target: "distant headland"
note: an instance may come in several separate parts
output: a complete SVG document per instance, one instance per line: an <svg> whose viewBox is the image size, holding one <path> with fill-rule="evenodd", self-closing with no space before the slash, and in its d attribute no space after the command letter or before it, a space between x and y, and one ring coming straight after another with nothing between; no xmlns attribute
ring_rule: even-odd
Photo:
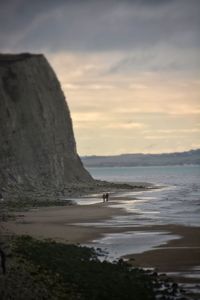
<svg viewBox="0 0 200 300"><path fill-rule="evenodd" d="M122 167L145 166L156 166L179 165L195 165L200 164L200 149L196 149L198 150L193 150L182 152L167 153L157 154L140 154L142 153L134 154L124 154L112 156L85 156L81 157L83 163L85 167Z"/></svg>

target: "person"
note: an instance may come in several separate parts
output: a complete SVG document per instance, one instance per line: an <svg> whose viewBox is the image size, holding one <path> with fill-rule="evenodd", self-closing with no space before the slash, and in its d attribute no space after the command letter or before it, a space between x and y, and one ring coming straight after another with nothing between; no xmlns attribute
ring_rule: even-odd
<svg viewBox="0 0 200 300"><path fill-rule="evenodd" d="M102 198L103 198L103 202L107 201L106 200L106 194L104 192Z"/></svg>
<svg viewBox="0 0 200 300"><path fill-rule="evenodd" d="M109 193L106 193L105 197L106 196L105 198L107 202L109 198Z"/></svg>
<svg viewBox="0 0 200 300"><path fill-rule="evenodd" d="M4 200L3 197L2 193L0 191L0 201L3 201Z"/></svg>
<svg viewBox="0 0 200 300"><path fill-rule="evenodd" d="M0 248L0 252L1 262L1 266L4 276L6 273L6 256L3 250Z"/></svg>

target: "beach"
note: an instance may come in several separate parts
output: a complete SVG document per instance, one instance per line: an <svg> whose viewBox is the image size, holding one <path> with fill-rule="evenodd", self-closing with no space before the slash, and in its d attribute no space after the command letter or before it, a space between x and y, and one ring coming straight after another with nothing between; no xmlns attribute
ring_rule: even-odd
<svg viewBox="0 0 200 300"><path fill-rule="evenodd" d="M163 245L157 245L154 249L146 251L142 253L135 253L131 255L125 256L133 261L134 266L147 267L155 268L159 272L185 272L190 270L194 267L199 265L200 249L200 232L199 227L172 225L139 226L135 228L129 227L119 227L93 226L93 222L102 222L102 226L105 220L108 220L119 215L125 217L131 214L121 208L115 207L116 202L101 203L88 205L79 205L60 207L45 207L31 210L27 212L20 213L16 213L16 219L8 222L2 222L3 230L8 234L26 234L41 239L50 238L64 243L89 244L94 240L99 239L107 234L114 234L130 232L134 233L143 232L149 233L157 232L174 235L178 238L168 241Z"/></svg>
<svg viewBox="0 0 200 300"><path fill-rule="evenodd" d="M5 232L9 233L30 235L36 238L50 238L67 243L85 243L100 237L104 232L116 232L115 228L107 230L90 226L86 226L76 225L76 223L103 221L119 214L125 214L122 209L116 208L110 208L106 202L101 204L89 205L79 205L59 207L45 207L36 209L32 209L28 212L18 213L15 214L17 220L2 223Z"/></svg>
<svg viewBox="0 0 200 300"><path fill-rule="evenodd" d="M147 268L159 274L165 274L179 283L190 293L200 295L200 235L199 212L199 167L179 167L119 168L115 168L114 177L112 168L90 170L96 178L101 180L105 178L110 181L126 179L127 183L136 182L132 179L137 180L143 188L123 189L107 189L111 194L108 202L103 203L101 190L80 197L75 196L68 199L77 204L68 206L37 207L24 211L16 212L14 218L1 223L5 234L25 234L40 239L50 239L67 244L76 244L102 249L100 259L114 261L121 257L135 267ZM147 174L152 184L148 185L143 184L147 179Z"/></svg>
<svg viewBox="0 0 200 300"><path fill-rule="evenodd" d="M47 269L54 270L55 266L57 267L56 278L51 272L51 282L69 274L69 278L73 277L75 281L81 276L76 286L78 290L86 283L86 291L92 294L96 290L96 281L94 281L94 276L99 276L98 265L105 273L100 272L101 276L110 276L114 283L118 275L119 290L121 290L120 284L123 279L128 283L127 298L131 293L133 288L133 295L137 291L138 295L143 295L144 286L146 286L145 292L148 298L150 293L160 296L166 293L174 293L173 299L180 299L175 297L175 293L180 296L180 287L174 283L172 279L169 280L154 272L143 271L142 268L130 268L130 265L126 264L127 257L123 257L123 262L120 261L112 263L104 248L101 251L97 245L97 241L103 241L108 235L117 236L126 237L127 233L143 235L144 233L159 234L154 242L158 246L160 237L166 241L171 238L170 232L168 228L145 226L139 226L134 228L131 226L116 226L121 218L128 220L136 217L136 213L130 212L124 207L124 203L129 203L131 198L131 202L139 201L132 193L139 194L142 190L134 189L132 190L116 190L111 192L108 202L102 202L102 194L93 194L87 195L77 198L67 199L66 204L61 206L56 205L47 207L41 206L29 208L21 207L20 211L10 211L7 219L1 222L1 228L6 241L5 247L10 254L8 258L8 271L5 277L0 274L0 279L2 283L2 288L0 288L0 295L4 292L6 287L8 295L12 294L13 287L17 286L16 294L20 295L22 289L28 300L32 294L41 296L40 286L46 283ZM62 284L59 280L54 282L55 293L59 293ZM42 291L45 295L53 289L47 285ZM130 273L133 277L131 287L128 277ZM72 289L70 285L71 293L77 292L74 284ZM31 289L27 287L27 280L30 280ZM98 294L102 289L105 294L105 285L99 289ZM152 187L143 189L143 190L151 192ZM153 246L146 240L146 247ZM118 270L115 276L111 270ZM108 286L108 293L114 294ZM125 249L125 254L129 247L128 245ZM117 259L121 256L118 251ZM100 263L106 259L107 263ZM89 256L85 261L87 252ZM153 286L155 286L155 290L151 291ZM97 254L98 260L94 260ZM130 263L132 263L132 257L130 257ZM41 278L41 272L45 276ZM81 266L84 261L85 267ZM122 276L123 271L127 273ZM83 245L88 247L78 247ZM122 300L124 296L119 296ZM65 290L66 294L70 291ZM94 290L92 284L95 284ZM33 286L37 282L36 287Z"/></svg>
<svg viewBox="0 0 200 300"><path fill-rule="evenodd" d="M192 268L199 265L200 259L200 231L199 227L192 227L172 225L157 227L159 226L151 227L151 229L167 231L173 234L180 236L180 239L170 240L165 246L159 246L154 249L140 254L136 254L127 256L129 259L134 257L134 264L135 266L155 268L158 272L162 272L166 273L171 272L186 272L191 271L192 273Z"/></svg>

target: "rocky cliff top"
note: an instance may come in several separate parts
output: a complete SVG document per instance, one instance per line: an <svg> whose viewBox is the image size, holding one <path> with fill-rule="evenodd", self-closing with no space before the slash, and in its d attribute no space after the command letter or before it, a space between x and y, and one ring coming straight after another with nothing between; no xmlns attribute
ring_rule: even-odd
<svg viewBox="0 0 200 300"><path fill-rule="evenodd" d="M76 150L76 145L74 137L70 112L56 75L43 55L38 54L21 53L23 54L0 54L0 141L1 145L0 150L0 190L5 194L13 193L19 197L27 195L26 191L32 194L38 195L47 194L51 197L57 193L62 193L66 187L78 183L83 183L92 182L92 178L84 168L80 160Z"/></svg>
<svg viewBox="0 0 200 300"><path fill-rule="evenodd" d="M0 52L0 62L4 61L7 62L13 62L22 60L33 57L44 57L43 54L34 54L28 53L12 54L1 54Z"/></svg>

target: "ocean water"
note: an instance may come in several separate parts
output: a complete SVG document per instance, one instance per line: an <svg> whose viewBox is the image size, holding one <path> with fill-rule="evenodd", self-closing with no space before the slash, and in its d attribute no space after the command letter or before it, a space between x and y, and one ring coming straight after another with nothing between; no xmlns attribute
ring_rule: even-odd
<svg viewBox="0 0 200 300"><path fill-rule="evenodd" d="M134 214L132 216L126 217L121 216L108 221L104 226L130 226L153 225L175 224L191 226L200 226L200 166L197 165L193 166L176 166L142 167L89 168L88 170L94 178L104 180L118 182L145 182L152 183L161 188L153 190L138 192L119 193L113 197L117 198L118 196L120 199L115 206L121 207ZM85 199L85 203L94 203L95 198Z"/></svg>
<svg viewBox="0 0 200 300"><path fill-rule="evenodd" d="M105 234L102 238L91 242L92 246L101 248L107 252L107 258L113 260L118 258L123 255L133 253L140 253L165 244L170 240L180 238L168 232L138 231L137 227L153 225L163 225L174 224L190 226L200 226L200 166L161 166L157 167L142 167L88 168L88 170L94 178L114 182L145 182L152 183L158 187L157 189L137 192L128 191L126 192L119 192L110 195L111 200L109 206L118 207L122 208L131 214L116 216L110 219L91 223L82 223L81 226L112 227L128 228L127 232L121 233ZM90 205L94 203L102 202L101 195L90 195L75 200L79 205L84 204ZM137 231L130 231L130 228L137 228Z"/></svg>
<svg viewBox="0 0 200 300"><path fill-rule="evenodd" d="M120 215L101 222L89 223L80 224L83 226L112 227L128 228L125 232L105 234L99 239L91 241L87 246L91 246L95 248L100 248L104 251L100 259L113 261L118 259L122 256L129 254L140 253L165 245L169 240L182 238L181 237L166 231L139 230L141 226L174 224L200 227L200 166L194 165L188 166L173 166L129 167L118 167L88 168L88 170L94 178L114 182L129 182L152 183L158 188L156 189L138 192L132 192L130 191L112 194L109 206L119 207L129 212L126 216ZM184 272L177 272L169 273L168 275L177 278L178 281L180 277L185 277L185 282L179 285L184 288L189 299L197 299L200 294L200 284L194 280L200 279L200 267L196 266ZM94 203L102 202L101 195L89 195L75 201L79 204L90 205ZM187 278L193 279L193 282L187 281ZM195 295L195 298L191 295Z"/></svg>
<svg viewBox="0 0 200 300"><path fill-rule="evenodd" d="M122 182L149 182L154 184L165 185L171 185L175 186L189 184L200 184L200 165L185 165L181 166L160 166L138 167L104 167L100 168L98 167L86 168L91 174L94 178L99 179L111 181Z"/></svg>

